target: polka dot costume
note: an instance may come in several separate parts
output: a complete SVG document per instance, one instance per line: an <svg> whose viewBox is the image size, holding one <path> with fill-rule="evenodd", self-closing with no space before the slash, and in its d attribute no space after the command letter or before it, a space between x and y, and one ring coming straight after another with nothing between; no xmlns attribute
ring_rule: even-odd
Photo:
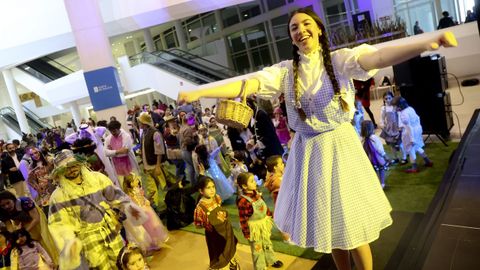
<svg viewBox="0 0 480 270"><path fill-rule="evenodd" d="M377 239L381 230L393 223L390 215L391 207L382 189L376 174L364 151L356 132L350 122L353 116L353 109L348 112L342 112L338 98L334 98L332 85L324 68L318 51L308 55L300 55L299 72L299 81L302 92L301 105L307 116L306 122L301 120L294 106L293 77L292 61L284 61L254 74L260 82L259 95L263 98L273 98L284 92L290 127L296 131L292 144L275 210L275 222L280 229L290 234L293 242L302 247L313 247L317 252L330 253L332 249L352 249ZM342 49L332 53L332 61L337 79L340 84L342 95L354 109L354 88L351 79L365 80L376 74L376 70L366 72L357 63L358 55L376 49L366 44L352 49Z"/></svg>

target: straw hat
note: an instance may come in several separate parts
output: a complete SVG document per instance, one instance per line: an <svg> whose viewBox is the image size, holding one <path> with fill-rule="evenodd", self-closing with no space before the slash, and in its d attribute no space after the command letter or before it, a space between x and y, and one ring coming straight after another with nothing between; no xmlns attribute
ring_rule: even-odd
<svg viewBox="0 0 480 270"><path fill-rule="evenodd" d="M65 166L68 162L76 160L72 151L68 149L64 149L59 153L55 155L54 160L54 164L55 168L62 167L60 166Z"/></svg>
<svg viewBox="0 0 480 270"><path fill-rule="evenodd" d="M151 126L153 126L153 122L152 118L148 112L142 112L138 118L137 116L137 119L140 123L145 124Z"/></svg>
<svg viewBox="0 0 480 270"><path fill-rule="evenodd" d="M199 132L201 130L205 130L203 129L207 130L208 129L204 124L200 124L198 127Z"/></svg>

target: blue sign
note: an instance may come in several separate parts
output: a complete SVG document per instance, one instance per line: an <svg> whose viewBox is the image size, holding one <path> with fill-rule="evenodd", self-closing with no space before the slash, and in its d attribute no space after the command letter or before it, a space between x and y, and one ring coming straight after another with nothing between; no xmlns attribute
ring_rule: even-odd
<svg viewBox="0 0 480 270"><path fill-rule="evenodd" d="M90 99L92 103L94 111L98 111L115 107L119 106L124 104L121 92L121 86L118 74L117 69L111 66L91 71L84 72L84 76L87 86L89 93Z"/></svg>

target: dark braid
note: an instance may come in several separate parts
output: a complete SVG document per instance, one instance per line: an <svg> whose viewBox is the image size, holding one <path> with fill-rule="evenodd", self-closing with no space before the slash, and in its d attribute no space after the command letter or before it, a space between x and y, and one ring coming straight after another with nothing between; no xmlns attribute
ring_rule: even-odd
<svg viewBox="0 0 480 270"><path fill-rule="evenodd" d="M295 102L295 106L303 121L304 116L306 119L306 116L301 106L300 100L301 98L300 88L297 82L298 78L298 66L300 58L300 56L298 53L298 47L294 45L293 46L293 83Z"/></svg>
<svg viewBox="0 0 480 270"><path fill-rule="evenodd" d="M337 79L336 78L331 60L331 56L330 52L329 43L324 26L321 24L319 26L323 34L319 37L319 41L322 48L323 63L333 87L334 91L334 94L338 96L343 111L349 111L349 106L347 102L342 98L341 97L340 90L340 86Z"/></svg>
<svg viewBox="0 0 480 270"><path fill-rule="evenodd" d="M322 31L322 35L319 38L319 40L322 50L323 63L326 71L332 84L334 91L335 94L340 94L340 87L337 79L336 78L331 60L330 50L327 37L325 32L324 31L321 26Z"/></svg>
<svg viewBox="0 0 480 270"><path fill-rule="evenodd" d="M298 9L297 11L293 12L289 20L289 23L294 15L299 13L303 13L309 15L317 24L321 31L321 35L319 37L319 41L322 51L323 64L331 82L333 87L334 93L337 96L339 96L339 100L343 110L348 112L349 108L347 103L340 96L340 86L338 81L336 78L331 60L329 44L325 28L319 17L315 13L309 9ZM293 72L294 78L293 84L295 96L295 106L303 121L306 117L305 113L301 107L300 102L301 97L300 88L297 83L298 77L298 65L300 58L298 51L299 50L297 46L293 45ZM287 30L290 35L290 29Z"/></svg>

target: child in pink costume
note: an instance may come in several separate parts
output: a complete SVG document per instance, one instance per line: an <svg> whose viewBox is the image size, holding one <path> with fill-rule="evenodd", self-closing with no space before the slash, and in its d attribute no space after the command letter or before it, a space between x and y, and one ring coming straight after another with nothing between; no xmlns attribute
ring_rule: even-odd
<svg viewBox="0 0 480 270"><path fill-rule="evenodd" d="M132 200L134 202L144 210L148 217L143 226L132 226L127 222L125 226L127 230L127 239L131 242L133 242L145 251L159 249L168 239L168 231L164 226L154 211L149 202L144 196L144 191L141 185L140 177L132 173L124 178L123 190Z"/></svg>
<svg viewBox="0 0 480 270"><path fill-rule="evenodd" d="M282 145L287 145L291 137L290 136L289 128L287 122L287 118L283 115L283 111L279 107L274 110L275 119L274 117L273 122L273 123L275 127L277 136L279 140Z"/></svg>

